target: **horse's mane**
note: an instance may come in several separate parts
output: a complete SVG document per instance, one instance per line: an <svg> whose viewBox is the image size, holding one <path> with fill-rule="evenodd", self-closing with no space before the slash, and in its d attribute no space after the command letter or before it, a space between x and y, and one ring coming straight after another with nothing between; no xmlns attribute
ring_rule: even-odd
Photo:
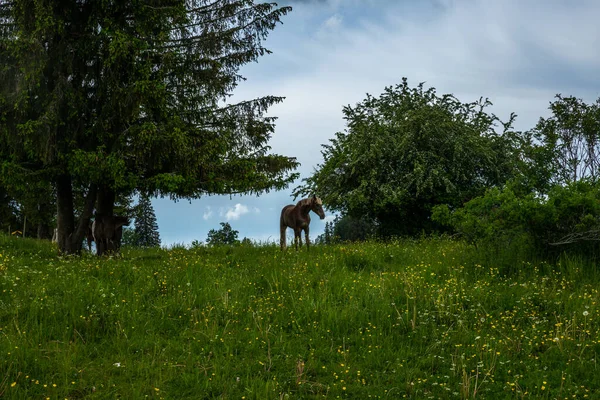
<svg viewBox="0 0 600 400"><path fill-rule="evenodd" d="M313 201L317 201L316 202L316 204L321 205L322 205L322 200L318 197L315 198L315 200L313 200L313 196L306 198L299 201L296 205L297 207L301 207L305 205L311 205Z"/></svg>
<svg viewBox="0 0 600 400"><path fill-rule="evenodd" d="M309 205L311 202L310 198L305 198L307 199L303 199L297 202L296 207L300 207L305 205Z"/></svg>

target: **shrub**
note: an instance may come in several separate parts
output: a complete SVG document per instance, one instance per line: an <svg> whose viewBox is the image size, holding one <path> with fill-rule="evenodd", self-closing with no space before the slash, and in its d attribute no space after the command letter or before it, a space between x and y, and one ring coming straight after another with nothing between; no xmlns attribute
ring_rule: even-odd
<svg viewBox="0 0 600 400"><path fill-rule="evenodd" d="M470 242L478 246L484 245L496 251L505 250L532 253L543 256L551 256L567 251L594 257L598 254L598 240L600 240L600 186L586 181L579 181L564 186L558 185L551 188L547 196L540 196L532 193L522 194L509 184L501 190L497 188L489 189L484 195L467 202L463 207L453 210L446 205L435 207L432 218L436 221L451 227Z"/></svg>

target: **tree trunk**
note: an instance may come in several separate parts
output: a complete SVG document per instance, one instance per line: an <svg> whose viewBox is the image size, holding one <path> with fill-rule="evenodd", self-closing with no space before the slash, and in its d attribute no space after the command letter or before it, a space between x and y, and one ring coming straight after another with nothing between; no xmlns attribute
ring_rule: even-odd
<svg viewBox="0 0 600 400"><path fill-rule="evenodd" d="M58 240L58 245L60 253L69 254L77 253L72 247L69 239L74 230L75 223L74 218L74 211L72 185L70 175L64 174L58 177L56 181L57 201L57 218Z"/></svg>
<svg viewBox="0 0 600 400"><path fill-rule="evenodd" d="M94 184L91 185L86 196L84 208L79 219L76 226L74 214L74 208L72 184L70 175L65 174L58 177L56 182L57 196L57 217L58 241L59 251L64 254L78 254L81 252L83 239L87 233L88 226L96 198L97 188Z"/></svg>
<svg viewBox="0 0 600 400"><path fill-rule="evenodd" d="M96 215L109 216L114 216L114 205L116 197L115 191L107 185L103 184L104 185L99 185L97 194ZM96 242L97 255L102 255L107 249L105 244L100 243ZM120 247L120 236L122 236L122 227L118 227L117 230L118 241L119 243L117 247Z"/></svg>
<svg viewBox="0 0 600 400"><path fill-rule="evenodd" d="M38 204L38 212L36 216L37 226L37 239L46 239L51 240L53 231L51 221L54 215L55 211L52 207L49 201L40 201Z"/></svg>

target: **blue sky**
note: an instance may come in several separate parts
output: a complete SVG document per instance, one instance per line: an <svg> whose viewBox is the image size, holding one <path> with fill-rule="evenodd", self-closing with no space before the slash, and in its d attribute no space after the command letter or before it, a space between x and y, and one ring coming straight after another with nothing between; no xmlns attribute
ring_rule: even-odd
<svg viewBox="0 0 600 400"><path fill-rule="evenodd" d="M278 117L276 130L270 143L273 152L299 158L301 178L287 190L256 196L211 196L196 200L174 202L167 198L152 199L163 245L206 240L209 229L219 229L219 222L229 222L240 236L262 241L278 241L280 209L294 202L290 192L322 161L321 146L338 131L343 131L342 106L362 101L367 93L378 95L388 86L398 84L404 76L412 87L423 81L439 93L452 93L464 102L487 96L495 104L490 110L505 120L514 110L518 115L515 128L524 130L532 128L539 118L548 116L548 106L555 94L574 95L590 102L600 97L600 30L597 18L600 13L600 1L536 0L506 0L494 2L483 0L290 0L279 3L292 5L293 10L271 34L265 44L273 53L243 68L241 72L247 78L234 93L233 101L269 95L286 96L285 102L271 108L269 114ZM327 218L323 221L314 216L311 223L311 240L321 233L332 214L326 209Z"/></svg>

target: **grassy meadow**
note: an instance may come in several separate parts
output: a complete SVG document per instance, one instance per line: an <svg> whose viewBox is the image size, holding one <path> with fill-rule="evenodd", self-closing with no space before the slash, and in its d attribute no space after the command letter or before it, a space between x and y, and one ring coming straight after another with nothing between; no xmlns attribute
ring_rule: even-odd
<svg viewBox="0 0 600 400"><path fill-rule="evenodd" d="M155 250L124 250L122 259L99 259L91 254L60 259L50 243L0 236L0 397L11 399L134 399L153 398L176 399L384 399L401 398L424 399L551 399L600 398L600 374L596 361L600 345L599 277L595 266L565 258L553 264L516 261L509 255L484 256L462 242L437 239L313 247L309 253L290 250L282 254L276 246Z"/></svg>

